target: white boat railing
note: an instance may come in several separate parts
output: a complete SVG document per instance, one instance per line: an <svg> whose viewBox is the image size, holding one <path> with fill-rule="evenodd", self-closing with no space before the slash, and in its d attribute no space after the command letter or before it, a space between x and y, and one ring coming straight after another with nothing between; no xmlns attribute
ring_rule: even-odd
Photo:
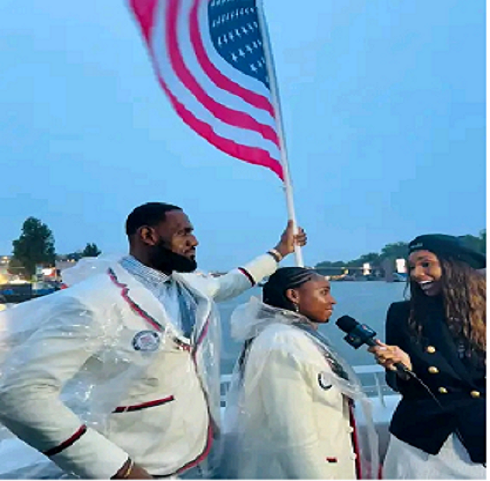
<svg viewBox="0 0 490 481"><path fill-rule="evenodd" d="M376 397L384 408L386 407L385 396L395 394L393 390L387 385L385 377L386 370L380 365L375 364L373 365L363 365L353 366L353 369L360 379L365 392L368 397Z"/></svg>

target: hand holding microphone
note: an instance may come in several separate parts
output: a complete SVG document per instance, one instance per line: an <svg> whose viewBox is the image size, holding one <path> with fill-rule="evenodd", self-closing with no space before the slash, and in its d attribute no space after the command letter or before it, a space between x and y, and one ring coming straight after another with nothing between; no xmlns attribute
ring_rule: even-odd
<svg viewBox="0 0 490 481"><path fill-rule="evenodd" d="M337 320L336 325L347 334L343 339L356 349L365 344L369 346L368 351L374 354L378 363L387 369L402 373L411 375L412 364L409 356L397 346L391 346L386 344L375 338L376 332L365 324L359 324L356 320L349 316L343 316Z"/></svg>
<svg viewBox="0 0 490 481"><path fill-rule="evenodd" d="M368 351L374 354L377 362L384 367L397 372L399 364L411 371L412 367L410 356L397 346L391 346L384 343L379 340L376 340L376 345L368 348Z"/></svg>

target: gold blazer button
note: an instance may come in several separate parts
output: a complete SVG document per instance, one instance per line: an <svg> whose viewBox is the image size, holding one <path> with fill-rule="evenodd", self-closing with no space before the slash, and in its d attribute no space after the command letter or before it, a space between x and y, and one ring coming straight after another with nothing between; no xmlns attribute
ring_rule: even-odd
<svg viewBox="0 0 490 481"><path fill-rule="evenodd" d="M428 372L432 374L436 374L439 373L439 369L438 368L434 366L430 366L428 369Z"/></svg>
<svg viewBox="0 0 490 481"><path fill-rule="evenodd" d="M427 346L426 351L427 353L432 354L436 352L436 348L433 346Z"/></svg>
<svg viewBox="0 0 490 481"><path fill-rule="evenodd" d="M474 390L470 392L471 397L475 398L479 398L481 394L480 393L479 391Z"/></svg>
<svg viewBox="0 0 490 481"><path fill-rule="evenodd" d="M439 387L438 390L439 393L443 394L447 394L448 392L448 390L444 387Z"/></svg>

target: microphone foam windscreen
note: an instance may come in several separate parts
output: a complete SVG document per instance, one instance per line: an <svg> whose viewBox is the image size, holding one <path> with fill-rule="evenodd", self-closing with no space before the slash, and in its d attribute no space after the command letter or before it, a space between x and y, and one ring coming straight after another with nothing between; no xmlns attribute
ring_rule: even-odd
<svg viewBox="0 0 490 481"><path fill-rule="evenodd" d="M354 330L359 323L353 318L347 315L341 317L336 321L336 325L343 331L347 333L349 333Z"/></svg>

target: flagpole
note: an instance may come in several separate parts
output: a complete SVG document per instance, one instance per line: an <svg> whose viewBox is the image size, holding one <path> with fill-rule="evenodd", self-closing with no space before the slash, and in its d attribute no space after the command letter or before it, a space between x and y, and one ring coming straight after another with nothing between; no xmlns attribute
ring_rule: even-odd
<svg viewBox="0 0 490 481"><path fill-rule="evenodd" d="M298 232L295 210L291 177L289 167L281 107L277 79L273 60L271 44L264 12L262 0L256 0L257 11L260 31L264 40L264 46L263 44L267 72L268 72L272 104L274 109L279 141L281 159L284 175L284 184L283 186L285 194L288 214L289 219L293 220L294 232ZM296 245L294 253L297 267L304 267L303 257L301 247Z"/></svg>

